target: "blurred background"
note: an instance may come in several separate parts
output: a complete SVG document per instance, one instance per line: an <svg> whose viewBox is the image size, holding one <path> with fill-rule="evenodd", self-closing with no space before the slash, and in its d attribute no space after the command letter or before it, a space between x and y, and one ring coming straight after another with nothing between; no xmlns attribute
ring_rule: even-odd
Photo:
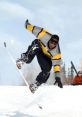
<svg viewBox="0 0 82 117"><path fill-rule="evenodd" d="M80 0L54 0L38 0L12 0L0 0L0 85L24 85L24 83L15 65L12 61L11 58L8 53L10 53L14 59L15 60L20 57L20 54L26 51L28 47L28 45L36 38L31 33L26 30L24 26L26 19L29 19L30 22L35 25L46 28L47 30L53 34L58 34L60 37L60 46L62 54L62 77L65 78L69 76L73 76L73 75L70 71L71 66L70 62L72 60L76 67L76 69L82 71L82 56L81 52L82 48L82 11L82 1ZM30 82L37 77L37 75L40 71L36 58L35 58L31 65L24 65L22 69L22 72L29 83ZM6 49L4 46L4 42L6 42ZM64 79L64 83L67 83L66 79Z"/></svg>

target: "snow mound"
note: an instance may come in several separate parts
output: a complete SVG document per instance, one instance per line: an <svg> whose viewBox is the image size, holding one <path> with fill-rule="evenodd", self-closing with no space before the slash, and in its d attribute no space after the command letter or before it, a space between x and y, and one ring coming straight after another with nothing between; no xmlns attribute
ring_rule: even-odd
<svg viewBox="0 0 82 117"><path fill-rule="evenodd" d="M82 100L82 95L81 90L82 92L82 86L64 86L64 88L60 88L56 86L46 86L42 85L33 95L29 90L28 87L24 86L10 86L0 87L0 117L81 117L82 115L82 103L81 98Z"/></svg>

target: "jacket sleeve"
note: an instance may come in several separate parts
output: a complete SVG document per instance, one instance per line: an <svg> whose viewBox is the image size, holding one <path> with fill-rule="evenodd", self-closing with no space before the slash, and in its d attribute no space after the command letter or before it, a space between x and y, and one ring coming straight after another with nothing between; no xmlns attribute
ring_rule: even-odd
<svg viewBox="0 0 82 117"><path fill-rule="evenodd" d="M58 50L58 52L52 57L53 71L55 72L55 77L61 77L61 53L60 50ZM59 49L59 48L58 48Z"/></svg>
<svg viewBox="0 0 82 117"><path fill-rule="evenodd" d="M61 65L61 56L60 58L61 55L60 54L56 54L54 57L54 59L52 59L53 66L53 70L55 73L55 77L60 77Z"/></svg>
<svg viewBox="0 0 82 117"><path fill-rule="evenodd" d="M27 21L25 23L25 28L35 35L39 40L41 38L47 33L49 32L43 28L36 26L35 26L31 24Z"/></svg>

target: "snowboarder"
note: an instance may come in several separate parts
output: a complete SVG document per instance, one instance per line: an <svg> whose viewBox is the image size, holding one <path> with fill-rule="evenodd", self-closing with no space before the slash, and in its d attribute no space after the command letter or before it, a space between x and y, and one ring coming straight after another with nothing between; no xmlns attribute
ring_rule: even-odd
<svg viewBox="0 0 82 117"><path fill-rule="evenodd" d="M55 73L54 72L55 76L54 85L57 84L61 88L63 88L63 85L62 85L60 72L61 68L61 54L59 44L59 36L57 35L53 35L43 28L37 26L33 26L32 23L31 25L27 19L25 23L25 28L30 31L36 36L36 38L28 48L28 50L24 53L21 54L21 58L18 60L17 61L17 66L20 70L21 66L20 62L25 63L31 63L31 62L35 56L36 56L41 69L41 71L37 77L36 76L36 81L34 83L30 84L29 89L30 87L31 92L33 92L33 94L38 87L39 86L43 83L46 83L47 79L48 80L50 73L50 71L53 65L53 69Z"/></svg>

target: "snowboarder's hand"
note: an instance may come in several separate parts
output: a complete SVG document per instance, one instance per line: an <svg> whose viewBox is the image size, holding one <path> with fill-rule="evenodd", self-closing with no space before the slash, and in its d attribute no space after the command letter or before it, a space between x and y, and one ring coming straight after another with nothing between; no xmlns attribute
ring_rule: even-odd
<svg viewBox="0 0 82 117"><path fill-rule="evenodd" d="M28 27L26 26L30 24L28 20L28 18L25 22L25 27Z"/></svg>
<svg viewBox="0 0 82 117"><path fill-rule="evenodd" d="M29 23L28 19L27 18L26 23Z"/></svg>
<svg viewBox="0 0 82 117"><path fill-rule="evenodd" d="M56 76L54 85L57 83L60 88L63 88L63 86L60 78L58 76L57 78Z"/></svg>

